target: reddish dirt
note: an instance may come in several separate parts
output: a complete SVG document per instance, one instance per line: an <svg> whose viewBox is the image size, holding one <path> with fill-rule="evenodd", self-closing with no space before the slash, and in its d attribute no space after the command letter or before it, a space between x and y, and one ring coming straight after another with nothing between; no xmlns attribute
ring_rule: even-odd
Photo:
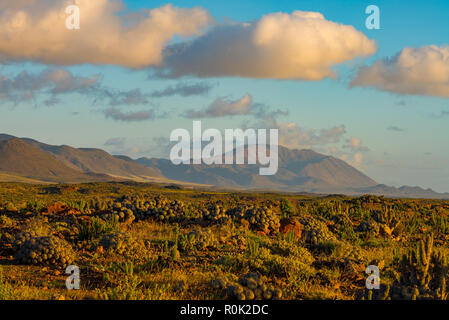
<svg viewBox="0 0 449 320"><path fill-rule="evenodd" d="M41 213L44 215L69 215L76 214L74 215L81 214L79 210L72 208L62 203L58 202L55 203L46 207L42 209Z"/></svg>
<svg viewBox="0 0 449 320"><path fill-rule="evenodd" d="M297 240L301 239L303 227L301 223L300 223L294 219L290 218L282 218L280 222L280 228L279 230L281 234L286 234L292 231L293 231L294 234Z"/></svg>

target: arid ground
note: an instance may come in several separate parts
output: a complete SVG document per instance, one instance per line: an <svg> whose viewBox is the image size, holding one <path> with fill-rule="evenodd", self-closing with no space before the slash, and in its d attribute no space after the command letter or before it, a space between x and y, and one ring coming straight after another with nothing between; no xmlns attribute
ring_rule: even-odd
<svg viewBox="0 0 449 320"><path fill-rule="evenodd" d="M448 277L449 201L435 200L392 199L372 196L357 197L331 196L324 197L299 195L228 193L140 183L120 183L116 182L69 185L32 185L16 183L0 183L0 299L240 299L447 299L446 282ZM76 265L80 271L80 290L67 290L67 265ZM369 265L379 267L380 289L366 290L366 280L370 275L364 272Z"/></svg>

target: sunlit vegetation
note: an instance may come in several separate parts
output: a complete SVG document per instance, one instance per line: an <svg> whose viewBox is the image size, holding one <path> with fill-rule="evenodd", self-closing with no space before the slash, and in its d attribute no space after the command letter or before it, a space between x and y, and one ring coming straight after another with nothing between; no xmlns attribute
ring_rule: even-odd
<svg viewBox="0 0 449 320"><path fill-rule="evenodd" d="M447 299L449 224L449 201L417 199L392 199L373 196L354 197L336 196L318 197L301 195L232 193L167 187L135 183L98 183L74 185L32 185L3 182L0 186L0 299L305 299ZM65 268L69 263L80 267L81 290L67 290ZM365 290L366 270L367 265L376 265L380 269L381 289Z"/></svg>

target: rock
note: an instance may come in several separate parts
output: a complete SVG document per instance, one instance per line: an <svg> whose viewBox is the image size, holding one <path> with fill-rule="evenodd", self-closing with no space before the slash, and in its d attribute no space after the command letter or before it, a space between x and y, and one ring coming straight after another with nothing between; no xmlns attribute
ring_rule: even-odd
<svg viewBox="0 0 449 320"><path fill-rule="evenodd" d="M279 230L281 234L286 234L292 231L294 233L296 240L300 239L302 235L303 225L294 219L292 218L284 218L280 220L280 226Z"/></svg>

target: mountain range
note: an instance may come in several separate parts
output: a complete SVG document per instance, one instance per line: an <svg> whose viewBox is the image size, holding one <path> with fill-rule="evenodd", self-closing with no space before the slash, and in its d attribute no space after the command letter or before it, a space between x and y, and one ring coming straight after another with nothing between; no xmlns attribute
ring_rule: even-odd
<svg viewBox="0 0 449 320"><path fill-rule="evenodd" d="M259 165L224 165L186 164L174 165L170 160L158 158L140 158L135 160L123 155L112 155L101 149L87 148L76 148L65 145L60 146L50 145L28 138L19 138L5 134L0 134L0 181L12 181L32 183L75 183L101 181L121 181L130 180L143 182L174 183L211 188L264 191L301 192L327 194L345 194L352 195L369 194L384 195L392 197L404 197L449 198L449 193L438 193L430 189L404 186L399 188L391 187L378 183L344 161L334 157L321 154L311 150L294 150L279 146L278 171L274 176L259 176Z"/></svg>

